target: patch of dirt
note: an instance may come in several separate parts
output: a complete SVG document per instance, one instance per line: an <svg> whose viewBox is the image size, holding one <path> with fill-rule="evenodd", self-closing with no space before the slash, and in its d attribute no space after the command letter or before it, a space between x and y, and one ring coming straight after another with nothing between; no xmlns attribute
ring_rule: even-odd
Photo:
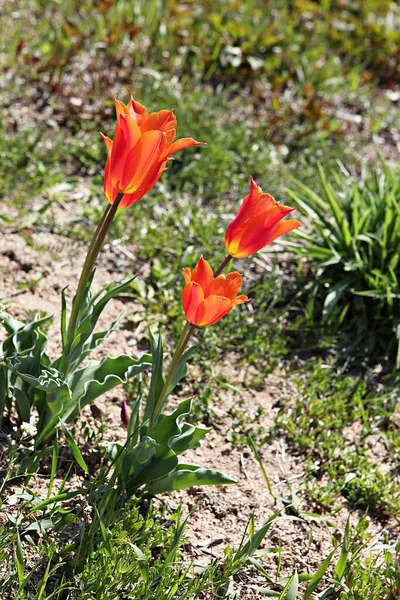
<svg viewBox="0 0 400 600"><path fill-rule="evenodd" d="M196 561L205 556L223 557L226 546L237 548L243 541L250 518L254 514L257 527L261 527L275 512L280 512L280 516L271 526L263 545L264 549L281 547L283 554L281 561L282 574L292 573L294 563L301 572L314 572L333 548L332 537L340 541L348 518L354 527L363 515L361 511L351 509L342 502L331 508L339 514L321 514L319 520L305 513L315 513L315 507L307 503L301 494L292 496L290 492L300 488L305 476L304 457L291 454L283 438L276 438L262 449L261 458L273 496L269 491L256 458L249 447L232 445L226 438L233 423L229 411L235 400L235 393L225 393L218 409L223 414L200 447L185 454L185 461L218 469L228 474L237 481L236 485L223 487L195 488L170 494L167 501L174 507L183 504L189 517L186 529L190 542L189 553ZM259 424L267 430L273 423L278 403L283 397L295 399L297 392L292 384L282 377L272 374L265 377L265 389L257 392L247 391L241 392L245 411L254 412L262 408ZM370 533L377 539L387 526L370 519ZM277 558L271 552L263 558L263 564L270 567L271 577L275 572ZM393 521L393 540L400 532L400 527ZM300 504L298 512L294 507L297 499Z"/></svg>

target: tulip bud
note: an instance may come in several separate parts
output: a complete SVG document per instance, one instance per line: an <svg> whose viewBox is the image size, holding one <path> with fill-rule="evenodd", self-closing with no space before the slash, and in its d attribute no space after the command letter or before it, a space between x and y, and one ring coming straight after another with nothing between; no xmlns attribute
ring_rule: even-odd
<svg viewBox="0 0 400 600"><path fill-rule="evenodd" d="M126 401L126 399L124 399L122 404L121 413L121 421L125 428L127 428L129 423L130 417L130 410Z"/></svg>

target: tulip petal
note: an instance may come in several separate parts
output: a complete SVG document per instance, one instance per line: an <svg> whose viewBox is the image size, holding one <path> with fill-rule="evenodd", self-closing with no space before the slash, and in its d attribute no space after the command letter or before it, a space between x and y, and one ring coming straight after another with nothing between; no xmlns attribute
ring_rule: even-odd
<svg viewBox="0 0 400 600"><path fill-rule="evenodd" d="M193 282L185 286L182 292L182 303L186 317L190 323L198 325L204 316L204 295L201 286L195 282Z"/></svg>
<svg viewBox="0 0 400 600"><path fill-rule="evenodd" d="M131 194L126 192L122 200L119 208L125 208L133 204L139 200L151 190L155 185L163 173L166 169L166 163L162 163L161 168L157 163L155 171L155 175L150 174L148 178L146 178L146 183L140 186L138 190Z"/></svg>
<svg viewBox="0 0 400 600"><path fill-rule="evenodd" d="M199 323L200 326L206 326L214 324L218 321L224 316L229 313L233 306L232 301L228 298L221 296L211 295L206 297L203 304L204 306L204 316Z"/></svg>
<svg viewBox="0 0 400 600"><path fill-rule="evenodd" d="M184 268L183 273L185 281L185 286L182 293L182 297L183 307L188 321L197 326L206 326L214 324L224 316L229 313L233 306L247 302L248 298L243 295L236 297L242 283L242 276L237 272L230 273L226 276L220 275L214 278L212 269L206 260L201 257L198 262L193 272L188 268Z"/></svg>
<svg viewBox="0 0 400 600"><path fill-rule="evenodd" d="M152 130L156 130L163 131L166 135L167 145L170 146L175 139L177 123L176 118L173 111L165 110L161 110L161 111L149 114L143 121L140 126L142 133L146 131Z"/></svg>
<svg viewBox="0 0 400 600"><path fill-rule="evenodd" d="M168 158L172 154L176 152L189 147L201 145L205 145L205 142L199 142L191 138L181 138L166 148L163 153L162 158L164 160Z"/></svg>
<svg viewBox="0 0 400 600"><path fill-rule="evenodd" d="M232 300L236 296L242 285L242 276L237 272L230 272L227 276L221 275L215 278L211 286L210 293L216 295L224 296Z"/></svg>
<svg viewBox="0 0 400 600"><path fill-rule="evenodd" d="M113 143L111 139L100 132L100 134L105 144L107 149L108 155L110 155L112 148Z"/></svg>
<svg viewBox="0 0 400 600"><path fill-rule="evenodd" d="M125 108L125 114L135 121L136 124L140 126L144 119L148 116L148 112L146 108L138 102L132 98L131 100Z"/></svg>
<svg viewBox="0 0 400 600"><path fill-rule="evenodd" d="M250 177L250 192L244 199L235 218L238 222L242 223L249 219L254 219L263 212L278 205L278 202L270 195L266 193L263 193L261 187L257 186L257 185L252 177Z"/></svg>
<svg viewBox="0 0 400 600"><path fill-rule="evenodd" d="M301 227L301 223L297 220L292 219L288 219L280 222L276 224L274 228L270 231L267 243L268 244L272 243L276 238L280 237L297 228Z"/></svg>
<svg viewBox="0 0 400 600"><path fill-rule="evenodd" d="M133 150L140 140L141 136L141 133L139 128L133 120L121 114L116 125L111 155L111 177L114 186L121 191L126 191L122 182L126 160L129 153Z"/></svg>
<svg viewBox="0 0 400 600"><path fill-rule="evenodd" d="M269 244L269 240L270 234L277 222L284 218L284 217L295 209L287 206L277 204L274 208L267 210L255 219L248 220L240 227L236 225L235 220L231 225L230 235L234 232L235 237L230 239L229 247L227 244L228 251L231 255L237 258L241 258L249 256Z"/></svg>
<svg viewBox="0 0 400 600"><path fill-rule="evenodd" d="M125 160L122 184L127 193L132 193L138 190L142 186L146 185L146 180L154 178L154 170L157 174L161 166L159 158L162 150L165 145L165 133L158 131L148 131L143 134L137 144L130 151Z"/></svg>
<svg viewBox="0 0 400 600"><path fill-rule="evenodd" d="M183 270L183 274L185 281L186 285L188 285L190 284L192 280L191 279L191 269L187 267L186 266Z"/></svg>
<svg viewBox="0 0 400 600"><path fill-rule="evenodd" d="M123 102L118 100L115 98L114 97L116 116L117 114L117 119L122 115L129 115L128 106L126 106Z"/></svg>
<svg viewBox="0 0 400 600"><path fill-rule="evenodd" d="M245 303L249 301L249 299L248 297L244 295L239 295L241 296L237 296L233 301L233 304L234 306L239 305Z"/></svg>
<svg viewBox="0 0 400 600"><path fill-rule="evenodd" d="M171 110L163 110L149 114L146 108L132 98L127 105L115 98L115 107L117 118L113 141L102 134L110 160L106 161L104 180L104 191L108 201L112 203L119 192L125 194L120 204L121 209L141 199L157 182L166 167L170 154L184 148L201 144L190 138L183 139L173 144L176 133L176 118Z"/></svg>
<svg viewBox="0 0 400 600"><path fill-rule="evenodd" d="M225 243L227 250L231 256L238 258L244 258L256 252L273 241L271 236L271 232L279 221L295 209L288 206L281 205L270 195L262 192L261 188L257 186L253 178L250 176L250 192L244 199L235 218L229 225L226 231L225 238Z"/></svg>
<svg viewBox="0 0 400 600"><path fill-rule="evenodd" d="M250 191L248 195L244 198L240 207L237 214L236 219L240 217L246 218L246 214L251 208L251 207L257 203L259 198L262 193L262 189L258 186L252 177L250 175Z"/></svg>
<svg viewBox="0 0 400 600"><path fill-rule="evenodd" d="M207 297L210 293L210 288L213 281L213 272L209 264L206 260L201 257L192 273L191 278L192 282L196 282L200 285L204 292L204 297Z"/></svg>

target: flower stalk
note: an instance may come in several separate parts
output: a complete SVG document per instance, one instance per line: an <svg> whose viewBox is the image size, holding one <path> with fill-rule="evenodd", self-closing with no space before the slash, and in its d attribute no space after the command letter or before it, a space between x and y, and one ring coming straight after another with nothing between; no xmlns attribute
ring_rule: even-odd
<svg viewBox="0 0 400 600"><path fill-rule="evenodd" d="M153 429L157 419L162 409L163 404L167 396L169 387L171 383L174 374L178 366L183 354L194 331L197 326L187 321L178 340L174 354L168 370L167 376L155 407L149 424L148 433L150 435ZM228 255L221 263L215 272L215 276L218 276L225 268L232 259L232 256Z"/></svg>
<svg viewBox="0 0 400 600"><path fill-rule="evenodd" d="M214 274L214 277L216 277L222 273L222 272L233 258L229 253L227 256L221 263L217 269Z"/></svg>
<svg viewBox="0 0 400 600"><path fill-rule="evenodd" d="M67 333L67 339L63 355L67 357L74 339L79 312L85 292L87 282L92 272L99 253L104 243L107 234L124 194L120 192L113 204L108 205L97 227L90 244L87 253L78 284L77 290L75 296L69 321Z"/></svg>
<svg viewBox="0 0 400 600"><path fill-rule="evenodd" d="M195 328L196 327L187 321L183 329L180 337L177 343L173 357L168 370L167 376L151 417L148 430L148 435L150 435L153 429L157 419L162 409L165 400L168 394L168 390L175 372Z"/></svg>

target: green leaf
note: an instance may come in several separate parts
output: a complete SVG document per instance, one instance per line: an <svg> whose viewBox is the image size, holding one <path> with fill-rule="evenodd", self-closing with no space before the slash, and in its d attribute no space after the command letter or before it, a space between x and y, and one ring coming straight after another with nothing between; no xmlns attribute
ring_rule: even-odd
<svg viewBox="0 0 400 600"><path fill-rule="evenodd" d="M69 377L68 382L70 388L72 392L72 409L68 414L64 415L67 423L75 418L83 407L92 402L98 397L121 383L125 383L131 378L137 375L147 369L151 366L151 357L148 355L143 355L139 360L135 360L126 355L122 355L116 358L107 357L100 361L91 361L86 367L75 372Z"/></svg>
<svg viewBox="0 0 400 600"><path fill-rule="evenodd" d="M12 329L17 326L18 322L13 320L11 324L9 319L4 319L3 323L8 325L12 333L3 343L2 350L3 354L7 357L11 357L15 354L24 352L25 353L29 352L34 356L41 355L46 348L47 344L47 337L41 332L36 331L40 328L40 326L52 320L51 316L35 320L15 330Z"/></svg>
<svg viewBox="0 0 400 600"><path fill-rule="evenodd" d="M342 549L341 554L335 566L334 571L334 577L337 581L341 580L344 574L347 562L349 555L350 533L350 518L348 517L346 524L343 541Z"/></svg>
<svg viewBox="0 0 400 600"><path fill-rule="evenodd" d="M65 290L68 288L63 288L61 292L61 331L62 347L64 348L66 344L67 340L67 307L65 295Z"/></svg>
<svg viewBox="0 0 400 600"><path fill-rule="evenodd" d="M196 350L198 347L198 345L194 345L184 352L182 356L174 373L167 391L166 398L174 389L181 380L186 376L187 370L187 362Z"/></svg>
<svg viewBox="0 0 400 600"><path fill-rule="evenodd" d="M151 331L149 333L150 337L152 361L152 369L150 385L146 403L144 418L145 422L151 419L154 409L159 398L164 385L163 372L163 347L161 335L160 335L157 342Z"/></svg>
<svg viewBox="0 0 400 600"><path fill-rule="evenodd" d="M0 311L0 324L2 324L6 330L9 335L16 333L16 332L24 327L24 323L15 319L9 315L7 315L1 308Z"/></svg>
<svg viewBox="0 0 400 600"><path fill-rule="evenodd" d="M325 323L328 319L336 305L338 304L345 292L350 286L350 281L343 281L334 285L330 292L327 295L324 302L322 316L322 322Z"/></svg>
<svg viewBox="0 0 400 600"><path fill-rule="evenodd" d="M59 445L58 438L56 435L53 441L52 455L51 470L49 482L47 492L47 498L50 498L52 491L55 479L57 472L57 468L59 452Z"/></svg>
<svg viewBox="0 0 400 600"><path fill-rule="evenodd" d="M70 412L72 401L70 389L65 382L60 382L59 386L48 391L43 401L40 405L37 403L40 416L38 424L38 434L35 441L35 446L38 447L46 440L53 435L59 423L64 419L64 415Z"/></svg>
<svg viewBox="0 0 400 600"><path fill-rule="evenodd" d="M56 369L42 365L37 363L36 357L29 355L15 355L5 361L10 370L18 375L24 381L34 388L42 391L49 392L59 388L65 384L60 373Z"/></svg>
<svg viewBox="0 0 400 600"><path fill-rule="evenodd" d="M137 479L141 472L146 469L149 465L156 452L156 443L152 438L145 436L142 441L131 450L123 449L118 460L119 465L118 468L126 488L131 488L136 486Z"/></svg>
<svg viewBox="0 0 400 600"><path fill-rule="evenodd" d="M284 589L281 593L280 600L296 600L298 592L299 583L299 579L297 571L293 574L290 578Z"/></svg>
<svg viewBox="0 0 400 600"><path fill-rule="evenodd" d="M0 428L2 423L4 411L9 399L8 386L8 371L6 366L4 363L0 365Z"/></svg>
<svg viewBox="0 0 400 600"><path fill-rule="evenodd" d="M130 543L130 545L133 549L135 553L138 560L138 565L140 573L141 576L144 582L147 583L149 576L149 567L148 562L145 555L140 549L139 547L132 543Z"/></svg>
<svg viewBox="0 0 400 600"><path fill-rule="evenodd" d="M135 485L147 484L147 486L156 480L163 478L173 471L178 465L178 458L171 450L169 452L160 457L154 456L149 465L138 474L135 478Z"/></svg>
<svg viewBox="0 0 400 600"><path fill-rule="evenodd" d="M180 542L187 522L190 516L190 513L182 523L178 521L175 533L167 554L164 560L163 570L175 564L176 554L179 548ZM172 595L171 598L175 598Z"/></svg>
<svg viewBox="0 0 400 600"><path fill-rule="evenodd" d="M29 401L27 397L24 392L20 389L14 386L13 390L15 398L16 405L18 416L20 421L29 423L30 419L31 406Z"/></svg>
<svg viewBox="0 0 400 600"><path fill-rule="evenodd" d="M127 443L129 447L134 447L137 443L139 435L139 421L141 401L143 396L142 391L142 387L141 376L139 373L138 380L138 388L136 398L131 409L131 414L128 425L127 432Z"/></svg>
<svg viewBox="0 0 400 600"><path fill-rule="evenodd" d="M259 593L264 596L272 598L278 598L280 597L280 593L274 590L269 589L254 585L249 585L248 588L254 591Z"/></svg>
<svg viewBox="0 0 400 600"><path fill-rule="evenodd" d="M257 550L269 529L274 520L279 516L280 512L277 512L272 515L262 527L250 538L246 544L235 553L235 560L245 560L250 556Z"/></svg>
<svg viewBox="0 0 400 600"><path fill-rule="evenodd" d="M82 469L86 474L89 474L89 470L78 447L69 431L67 430L65 426L61 425L62 430L67 443L70 448L73 455L77 463Z"/></svg>
<svg viewBox="0 0 400 600"><path fill-rule="evenodd" d="M49 498L35 505L25 517L25 521L26 520L38 511L43 509L48 506L52 504L56 504L70 499L85 492L84 488L80 488L69 492L62 492L51 498Z"/></svg>
<svg viewBox="0 0 400 600"><path fill-rule="evenodd" d="M210 428L202 427L196 427L186 422L182 427L181 433L175 436L169 441L169 445L174 452L178 455L181 454L187 450L196 447L201 439L206 435Z"/></svg>
<svg viewBox="0 0 400 600"><path fill-rule="evenodd" d="M153 483L148 487L148 491L151 495L155 495L169 491L187 488L192 486L215 485L223 485L237 483L232 478L218 471L193 465L185 465L181 464L168 476Z"/></svg>
<svg viewBox="0 0 400 600"><path fill-rule="evenodd" d="M336 200L334 196L333 191L327 181L323 170L320 164L318 166L321 180L323 188L328 199L330 205L332 209L333 214L337 223L345 245L349 248L351 245L351 235L348 223L347 222L345 213Z"/></svg>
<svg viewBox="0 0 400 600"><path fill-rule="evenodd" d="M37 365L37 358L30 356L20 356L16 355L6 361L11 371L19 375L20 378L29 385L32 390L38 390L45 393L36 398L32 393L32 398L35 397L35 402L39 413L38 430L38 434L35 441L36 446L40 445L43 441L53 434L59 419L63 417L65 413L71 410L71 395L69 387L62 378L60 373L55 368L44 366L41 364ZM23 405L27 413L27 406ZM19 398L21 403L23 398Z"/></svg>
<svg viewBox="0 0 400 600"><path fill-rule="evenodd" d="M196 427L187 423L181 425L184 417L190 414L191 406L191 399L185 399L179 403L178 407L170 414L162 414L159 418L156 427L153 429L152 436L158 444L157 452L157 456L161 455L166 451L171 448L175 454L180 454L186 450L195 447L199 441L209 430L204 427Z"/></svg>
<svg viewBox="0 0 400 600"><path fill-rule="evenodd" d="M181 431L180 423L186 415L190 414L191 406L191 399L183 399L171 414L161 414L156 425L151 434L159 446L159 450L156 454L162 454L163 451L168 448L168 441L174 436L178 435Z"/></svg>
<svg viewBox="0 0 400 600"><path fill-rule="evenodd" d="M304 600L308 600L311 596L319 584L326 572L330 564L335 551L332 551L327 557L311 579L308 585L304 594Z"/></svg>
<svg viewBox="0 0 400 600"><path fill-rule="evenodd" d="M113 555L113 551L111 546L109 533L106 528L103 520L100 515L96 506L95 505L95 510L96 514L100 527L101 536L103 541L104 546L107 556L111 558Z"/></svg>
<svg viewBox="0 0 400 600"><path fill-rule="evenodd" d="M116 328L122 316L121 314L112 324L109 328L101 332L93 333L99 318L109 301L118 295L126 291L135 277L132 278L120 284L110 284L100 289L96 295L92 297L90 290L92 280L94 275L94 270L87 282L85 293L78 316L78 323L68 356L65 357L69 372L74 371L77 367L92 350ZM57 367L61 362L61 356L56 363Z"/></svg>
<svg viewBox="0 0 400 600"><path fill-rule="evenodd" d="M24 583L24 565L23 552L19 533L17 530L16 536L15 559L19 585L22 587Z"/></svg>

